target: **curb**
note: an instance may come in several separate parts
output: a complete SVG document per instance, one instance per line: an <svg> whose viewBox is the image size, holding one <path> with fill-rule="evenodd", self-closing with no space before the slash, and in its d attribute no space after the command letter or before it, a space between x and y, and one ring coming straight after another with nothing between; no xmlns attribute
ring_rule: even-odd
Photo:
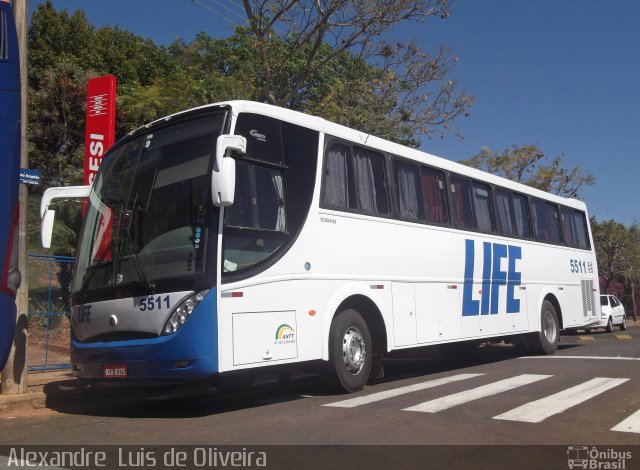
<svg viewBox="0 0 640 470"><path fill-rule="evenodd" d="M41 409L47 407L47 395L42 391L32 391L24 394L16 395L0 395L0 413L9 413L22 411L26 411L34 409Z"/></svg>

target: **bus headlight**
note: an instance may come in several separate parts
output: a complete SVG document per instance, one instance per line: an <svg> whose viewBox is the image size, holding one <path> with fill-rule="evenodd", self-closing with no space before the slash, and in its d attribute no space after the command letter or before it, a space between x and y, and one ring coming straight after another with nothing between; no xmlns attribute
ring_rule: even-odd
<svg viewBox="0 0 640 470"><path fill-rule="evenodd" d="M183 326L195 308L204 298L209 291L210 290L206 290L192 295L188 297L181 303L177 307L170 316L165 325L162 332L162 335L168 335L174 333Z"/></svg>

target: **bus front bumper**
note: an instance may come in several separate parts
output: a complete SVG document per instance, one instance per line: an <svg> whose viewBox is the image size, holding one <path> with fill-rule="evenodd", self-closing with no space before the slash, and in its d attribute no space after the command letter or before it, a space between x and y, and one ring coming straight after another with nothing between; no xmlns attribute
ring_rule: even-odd
<svg viewBox="0 0 640 470"><path fill-rule="evenodd" d="M202 302L198 305L183 326L174 334L152 338L119 341L81 342L73 339L71 346L71 363L76 377L114 381L153 381L182 382L210 377L218 372L218 354L216 300L215 290L213 288Z"/></svg>

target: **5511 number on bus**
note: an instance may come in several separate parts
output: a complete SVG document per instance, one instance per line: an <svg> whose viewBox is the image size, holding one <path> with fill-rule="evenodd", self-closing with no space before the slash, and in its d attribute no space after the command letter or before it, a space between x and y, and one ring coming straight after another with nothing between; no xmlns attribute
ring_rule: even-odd
<svg viewBox="0 0 640 470"><path fill-rule="evenodd" d="M587 263L584 261L572 259L570 259L570 272L573 273L581 273L586 274L587 272Z"/></svg>
<svg viewBox="0 0 640 470"><path fill-rule="evenodd" d="M159 310L170 307L170 300L168 295L164 296L152 296L145 298L140 299L139 303L139 307L140 311L153 310Z"/></svg>

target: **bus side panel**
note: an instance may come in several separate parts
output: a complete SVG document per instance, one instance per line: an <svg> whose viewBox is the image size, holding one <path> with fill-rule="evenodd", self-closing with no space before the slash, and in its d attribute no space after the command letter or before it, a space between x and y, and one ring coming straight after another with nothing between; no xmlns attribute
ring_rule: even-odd
<svg viewBox="0 0 640 470"><path fill-rule="evenodd" d="M243 287L225 286L221 300L221 313L219 317L219 352L221 372L233 370L323 359L328 360L328 339L331 322L344 300L357 295L366 297L372 301L381 312L391 312L391 298L390 283L385 283L381 289L371 289L371 282L331 280L320 280L309 275L309 279L270 280L260 285L257 278L254 285ZM386 318L388 335L392 328L391 318Z"/></svg>

